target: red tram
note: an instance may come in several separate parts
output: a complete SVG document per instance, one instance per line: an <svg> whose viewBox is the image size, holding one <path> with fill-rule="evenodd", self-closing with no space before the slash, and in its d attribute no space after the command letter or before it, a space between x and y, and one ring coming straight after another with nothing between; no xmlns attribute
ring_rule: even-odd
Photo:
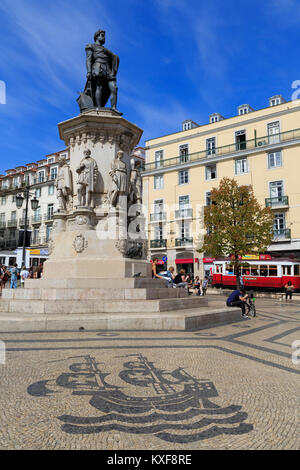
<svg viewBox="0 0 300 470"><path fill-rule="evenodd" d="M256 259L242 259L241 274L245 287L266 290L282 290L289 280L291 281L296 290L300 290L300 261L286 258L279 258L273 259L268 255L262 255ZM215 259L213 263L212 274L212 285L216 287L232 287L236 286L236 277L233 272L233 265L229 258Z"/></svg>

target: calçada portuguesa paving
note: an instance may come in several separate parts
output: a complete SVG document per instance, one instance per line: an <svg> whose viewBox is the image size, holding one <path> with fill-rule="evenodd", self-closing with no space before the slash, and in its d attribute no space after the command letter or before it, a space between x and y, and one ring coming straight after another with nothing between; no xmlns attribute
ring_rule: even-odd
<svg viewBox="0 0 300 470"><path fill-rule="evenodd" d="M257 299L258 314L257 318L216 326L193 332L110 331L2 332L0 336L6 347L6 365L0 365L0 410L1 414L0 449L19 449L146 450L174 449L190 450L207 449L299 449L300 365L292 361L292 343L300 339L300 303L281 303L268 299Z"/></svg>

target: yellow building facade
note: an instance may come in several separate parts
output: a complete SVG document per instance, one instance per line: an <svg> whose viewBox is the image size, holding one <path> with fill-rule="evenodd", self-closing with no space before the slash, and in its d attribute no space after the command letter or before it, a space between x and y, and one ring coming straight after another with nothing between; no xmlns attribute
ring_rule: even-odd
<svg viewBox="0 0 300 470"><path fill-rule="evenodd" d="M240 185L252 185L255 195L262 206L270 206L274 214L274 229L273 242L267 251L275 256L300 256L300 100L286 102L280 94L269 99L269 107L254 111L249 105L238 106L237 116L225 119L217 112L210 116L209 124L199 126L192 121L184 121L182 131L146 141L146 161L143 179L144 204L148 215L148 233L150 258L169 259L166 264L184 268L191 273L202 276L210 270L209 259L198 252L199 244L204 233L203 220L204 206L210 203L210 191L217 186L223 177L235 178Z"/></svg>

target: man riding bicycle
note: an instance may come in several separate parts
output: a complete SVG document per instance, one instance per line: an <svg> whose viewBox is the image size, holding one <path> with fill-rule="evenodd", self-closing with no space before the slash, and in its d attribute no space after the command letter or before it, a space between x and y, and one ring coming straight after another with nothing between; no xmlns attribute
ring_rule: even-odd
<svg viewBox="0 0 300 470"><path fill-rule="evenodd" d="M242 311L242 318L248 318L248 316L246 313L246 307L247 303L246 301L248 297L245 290L243 289L239 289L241 290L236 290L231 293L226 302L228 307L240 307Z"/></svg>

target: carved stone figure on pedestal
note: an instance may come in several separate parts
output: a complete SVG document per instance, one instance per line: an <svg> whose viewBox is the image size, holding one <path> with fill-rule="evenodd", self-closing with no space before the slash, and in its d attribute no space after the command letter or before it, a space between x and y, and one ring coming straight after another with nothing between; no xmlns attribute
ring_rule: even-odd
<svg viewBox="0 0 300 470"><path fill-rule="evenodd" d="M136 162L133 158L131 161L130 186L129 193L129 203L130 205L135 204L141 204L142 202L142 179L140 170L141 164L140 162Z"/></svg>
<svg viewBox="0 0 300 470"><path fill-rule="evenodd" d="M111 109L116 111L117 101L117 91L116 78L119 66L119 57L114 54L104 47L105 41L105 31L100 30L95 33L94 38L95 43L86 46L86 54L87 82L84 91L77 100L81 111L94 107L100 108L105 106L110 96L111 96Z"/></svg>
<svg viewBox="0 0 300 470"><path fill-rule="evenodd" d="M127 198L128 192L128 180L127 169L126 165L122 160L124 155L124 151L119 151L116 158L113 161L111 165L111 169L109 173L112 179L111 188L109 195L109 202L112 207L117 207L120 200L120 196L126 196Z"/></svg>
<svg viewBox="0 0 300 470"><path fill-rule="evenodd" d="M81 207L95 207L95 186L97 181L98 173L98 167L96 162L91 156L91 151L87 149L84 153L84 157L76 171L78 174L77 187L78 205Z"/></svg>
<svg viewBox="0 0 300 470"><path fill-rule="evenodd" d="M55 183L57 190L57 197L60 211L61 210L66 212L69 200L73 193L72 175L68 164L65 158L63 158L59 161L59 165L58 174Z"/></svg>

